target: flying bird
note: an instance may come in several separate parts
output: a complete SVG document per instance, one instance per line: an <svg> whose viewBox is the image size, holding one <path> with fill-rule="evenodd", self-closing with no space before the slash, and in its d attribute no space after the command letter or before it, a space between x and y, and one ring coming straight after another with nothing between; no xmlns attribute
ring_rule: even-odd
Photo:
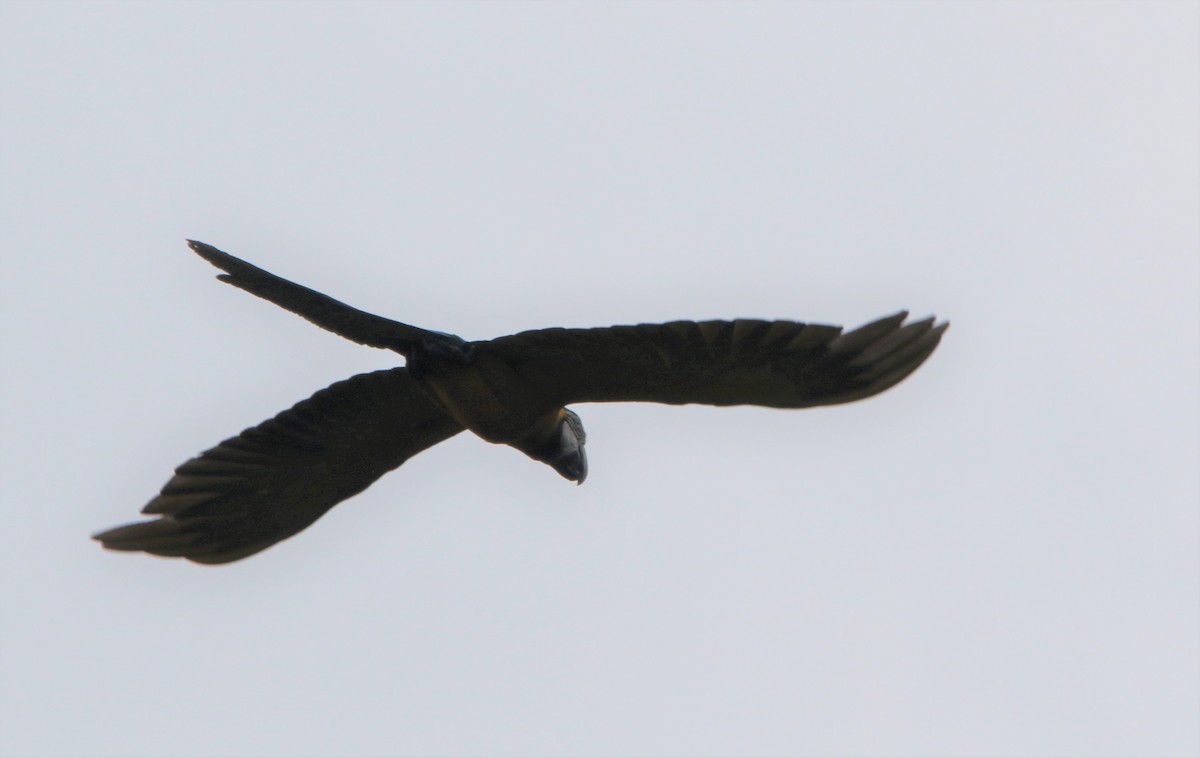
<svg viewBox="0 0 1200 758"><path fill-rule="evenodd" d="M482 341L470 341L370 314L274 275L202 242L188 241L191 249L223 272L217 278L293 312L320 327L360 344L394 351L405 357L405 366L361 374L332 385L300 403L185 462L141 512L155 519L121 526L93 535L105 548L184 558L201 564L222 564L245 558L303 530L338 503L358 493L414 455L467 429L489 442L512 446L578 484L586 478L585 433L580 418L567 404L619 401L802 408L851 402L883 392L909 375L933 352L948 325L930 318L905 324L907 311L886 317L849 332L827 325L745 319L589 328L548 328Z"/></svg>

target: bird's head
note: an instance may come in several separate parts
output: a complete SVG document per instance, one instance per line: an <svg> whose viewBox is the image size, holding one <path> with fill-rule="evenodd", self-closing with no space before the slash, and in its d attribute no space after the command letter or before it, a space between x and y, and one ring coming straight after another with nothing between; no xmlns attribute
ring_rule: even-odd
<svg viewBox="0 0 1200 758"><path fill-rule="evenodd" d="M585 480L587 473L587 464L585 450L586 435L580 417L572 411L566 408L559 410L557 428L547 442L534 453L528 453L534 458L545 463L553 468L563 477L580 484Z"/></svg>

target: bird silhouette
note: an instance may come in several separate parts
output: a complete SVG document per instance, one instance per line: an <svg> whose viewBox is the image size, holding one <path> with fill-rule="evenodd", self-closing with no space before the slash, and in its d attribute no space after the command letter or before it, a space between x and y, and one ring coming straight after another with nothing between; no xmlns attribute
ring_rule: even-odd
<svg viewBox="0 0 1200 758"><path fill-rule="evenodd" d="M369 314L270 273L202 242L188 241L191 249L223 272L217 278L282 307L348 340L403 354L406 366L361 374L332 385L300 403L185 462L141 512L155 519L121 526L93 535L105 548L184 558L202 564L228 563L252 555L303 530L338 503L358 493L418 453L467 429L489 442L510 445L578 484L586 478L585 434L580 418L567 404L622 401L799 408L846 403L881 393L907 377L934 351L948 325L930 318L905 324L904 311L847 332L836 326L750 319L534 330L485 341L472 341Z"/></svg>

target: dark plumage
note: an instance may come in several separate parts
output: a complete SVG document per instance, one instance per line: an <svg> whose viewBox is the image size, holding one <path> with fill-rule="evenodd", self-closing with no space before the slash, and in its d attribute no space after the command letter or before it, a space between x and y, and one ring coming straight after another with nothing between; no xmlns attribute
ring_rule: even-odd
<svg viewBox="0 0 1200 758"><path fill-rule="evenodd" d="M933 352L948 324L928 319L905 324L905 311L845 333L840 327L749 319L576 329L550 328L475 343L369 314L265 271L203 243L189 241L192 250L225 272L217 278L272 302L352 341L404 354L407 366L359 375L326 388L295 406L182 464L160 492L141 512L158 518L115 528L94 536L107 548L186 558L199 563L225 563L249 556L306 528L336 504L358 493L417 453L467 429L488 441L513 446L579 484L586 478L585 434L579 416L564 407L569 403L631 401L800 408L849 402L883 392L909 375Z"/></svg>

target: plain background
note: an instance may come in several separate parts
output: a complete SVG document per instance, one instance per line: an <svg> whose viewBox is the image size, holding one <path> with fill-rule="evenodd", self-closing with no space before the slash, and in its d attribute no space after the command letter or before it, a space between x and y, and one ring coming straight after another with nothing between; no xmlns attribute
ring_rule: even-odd
<svg viewBox="0 0 1200 758"><path fill-rule="evenodd" d="M1198 305L1198 6L1194 3L143 3L0 3L3 495L0 528L0 749L7 756L512 755L769 756L1186 756L1200 752ZM391 356L340 340L212 278L216 272L183 246L196 237L372 312L478 339L530 328L749 316L855 325L905 307L954 321L930 363L893 391L856 405L810 411L584 405L592 476L578 489L518 453L463 435L418 457L302 534L247 561L220 568L102 551L87 535L133 518L179 462L342 377L394 364Z"/></svg>

